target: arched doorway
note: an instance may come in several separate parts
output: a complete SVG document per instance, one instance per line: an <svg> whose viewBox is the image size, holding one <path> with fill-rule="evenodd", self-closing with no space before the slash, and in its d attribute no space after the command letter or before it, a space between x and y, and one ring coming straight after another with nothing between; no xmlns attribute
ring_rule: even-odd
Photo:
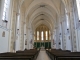
<svg viewBox="0 0 80 60"><path fill-rule="evenodd" d="M37 48L41 48L39 47L44 46L46 48L44 49L51 48L51 34L49 29L46 25L42 24L36 28L34 34L34 46Z"/></svg>

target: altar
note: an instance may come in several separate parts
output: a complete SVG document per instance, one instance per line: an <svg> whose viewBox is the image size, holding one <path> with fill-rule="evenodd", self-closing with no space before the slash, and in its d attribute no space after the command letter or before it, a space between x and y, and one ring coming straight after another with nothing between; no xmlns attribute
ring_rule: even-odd
<svg viewBox="0 0 80 60"><path fill-rule="evenodd" d="M45 47L43 46L40 47L41 50L45 50Z"/></svg>

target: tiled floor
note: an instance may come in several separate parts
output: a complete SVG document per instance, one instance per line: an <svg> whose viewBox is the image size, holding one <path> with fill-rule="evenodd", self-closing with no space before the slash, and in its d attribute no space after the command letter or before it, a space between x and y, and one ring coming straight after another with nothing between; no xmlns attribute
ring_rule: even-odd
<svg viewBox="0 0 80 60"><path fill-rule="evenodd" d="M42 50L44 51L41 50L37 58L37 60L50 60L49 56L47 55L46 51Z"/></svg>

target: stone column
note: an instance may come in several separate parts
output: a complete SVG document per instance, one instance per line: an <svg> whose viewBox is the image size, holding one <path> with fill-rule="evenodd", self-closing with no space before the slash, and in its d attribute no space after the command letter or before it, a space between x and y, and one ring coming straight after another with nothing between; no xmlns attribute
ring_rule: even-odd
<svg viewBox="0 0 80 60"><path fill-rule="evenodd" d="M35 32L35 36L36 46L37 48L37 29Z"/></svg>
<svg viewBox="0 0 80 60"><path fill-rule="evenodd" d="M49 42L51 42L51 46L50 47L54 48L54 41L55 37L54 39L55 34L54 33L54 29L51 33L51 29L50 32L50 38Z"/></svg>
<svg viewBox="0 0 80 60"><path fill-rule="evenodd" d="M61 26L62 38L62 49L65 50L66 50L66 22L65 13L62 12L61 15L62 13L61 17L61 21L60 22Z"/></svg>
<svg viewBox="0 0 80 60"><path fill-rule="evenodd" d="M56 24L56 49L59 49L59 17L57 15Z"/></svg>
<svg viewBox="0 0 80 60"><path fill-rule="evenodd" d="M20 50L24 50L24 14L22 13L24 13L22 8L21 7L20 14L20 38L19 36L20 40Z"/></svg>
<svg viewBox="0 0 80 60"><path fill-rule="evenodd" d="M46 41L45 36L45 30L43 26L44 31L43 29L43 33L44 35L43 36L44 40L43 38L44 42L44 48L45 46L45 39Z"/></svg>
<svg viewBox="0 0 80 60"><path fill-rule="evenodd" d="M72 48L71 44L71 40L70 31L70 25L69 27L70 24L69 19L69 14L66 10L66 15L67 15L66 19L66 23L68 23L69 25L67 26L66 29L66 40L67 38L66 43L66 49L68 50L72 50L71 46ZM68 18L68 22L67 21ZM66 24L66 25L67 25L68 24Z"/></svg>
<svg viewBox="0 0 80 60"><path fill-rule="evenodd" d="M24 24L24 49L26 49L26 45L25 45L27 37L26 39L26 24Z"/></svg>
<svg viewBox="0 0 80 60"><path fill-rule="evenodd" d="M70 26L70 30L71 38L72 46L72 50L73 52L77 51L77 50L76 37L75 29L74 20L74 10L73 12L74 8L73 3L74 0L69 0L69 10L68 8L69 12L69 16Z"/></svg>
<svg viewBox="0 0 80 60"><path fill-rule="evenodd" d="M65 32L65 24L63 20L62 23L62 40L63 50L67 49L66 48L66 44L65 41L66 43Z"/></svg>
<svg viewBox="0 0 80 60"><path fill-rule="evenodd" d="M56 49L59 49L59 27L56 27Z"/></svg>
<svg viewBox="0 0 80 60"><path fill-rule="evenodd" d="M11 19L10 30L11 28L10 32L9 43L9 51L11 52L15 51L15 46L16 34L16 26L17 14L17 5L16 0L13 0L12 3L12 9L11 13L12 11L11 15L12 14Z"/></svg>
<svg viewBox="0 0 80 60"><path fill-rule="evenodd" d="M27 46L26 44L26 49L28 49L28 42L27 44L28 40L28 33L27 22L26 23L26 42Z"/></svg>
<svg viewBox="0 0 80 60"><path fill-rule="evenodd" d="M32 39L33 41L32 40L33 50L34 48L34 37L35 35L33 30L32 33L33 31L32 35Z"/></svg>
<svg viewBox="0 0 80 60"><path fill-rule="evenodd" d="M30 34L31 29L32 28L28 27L28 34L27 32L28 36L28 41L27 39L28 49L32 48L31 47L31 43L30 45L31 41L31 34L30 36L31 32Z"/></svg>
<svg viewBox="0 0 80 60"><path fill-rule="evenodd" d="M54 30L54 48L56 49L56 27ZM52 32L51 35L53 37ZM53 38L52 38L52 39L53 39Z"/></svg>
<svg viewBox="0 0 80 60"><path fill-rule="evenodd" d="M39 30L39 34L40 46L41 48L41 27Z"/></svg>
<svg viewBox="0 0 80 60"><path fill-rule="evenodd" d="M48 28L48 49L49 47L50 37L50 33Z"/></svg>
<svg viewBox="0 0 80 60"><path fill-rule="evenodd" d="M60 48L63 49L62 40L62 23L60 21L60 32L59 33L60 41L59 45L60 43Z"/></svg>
<svg viewBox="0 0 80 60"><path fill-rule="evenodd" d="M29 49L29 39L28 35L29 31L28 32L29 28L27 26L27 49Z"/></svg>

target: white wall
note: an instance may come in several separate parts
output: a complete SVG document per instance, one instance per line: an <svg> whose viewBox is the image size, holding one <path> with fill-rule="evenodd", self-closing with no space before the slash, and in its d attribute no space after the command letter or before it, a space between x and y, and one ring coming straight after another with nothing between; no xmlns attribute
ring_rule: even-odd
<svg viewBox="0 0 80 60"><path fill-rule="evenodd" d="M2 29L0 26L0 53L6 52L10 51L8 49L8 44L9 38L8 40L9 35L9 31L5 30L7 29ZM2 32L5 31L5 37L2 37Z"/></svg>

